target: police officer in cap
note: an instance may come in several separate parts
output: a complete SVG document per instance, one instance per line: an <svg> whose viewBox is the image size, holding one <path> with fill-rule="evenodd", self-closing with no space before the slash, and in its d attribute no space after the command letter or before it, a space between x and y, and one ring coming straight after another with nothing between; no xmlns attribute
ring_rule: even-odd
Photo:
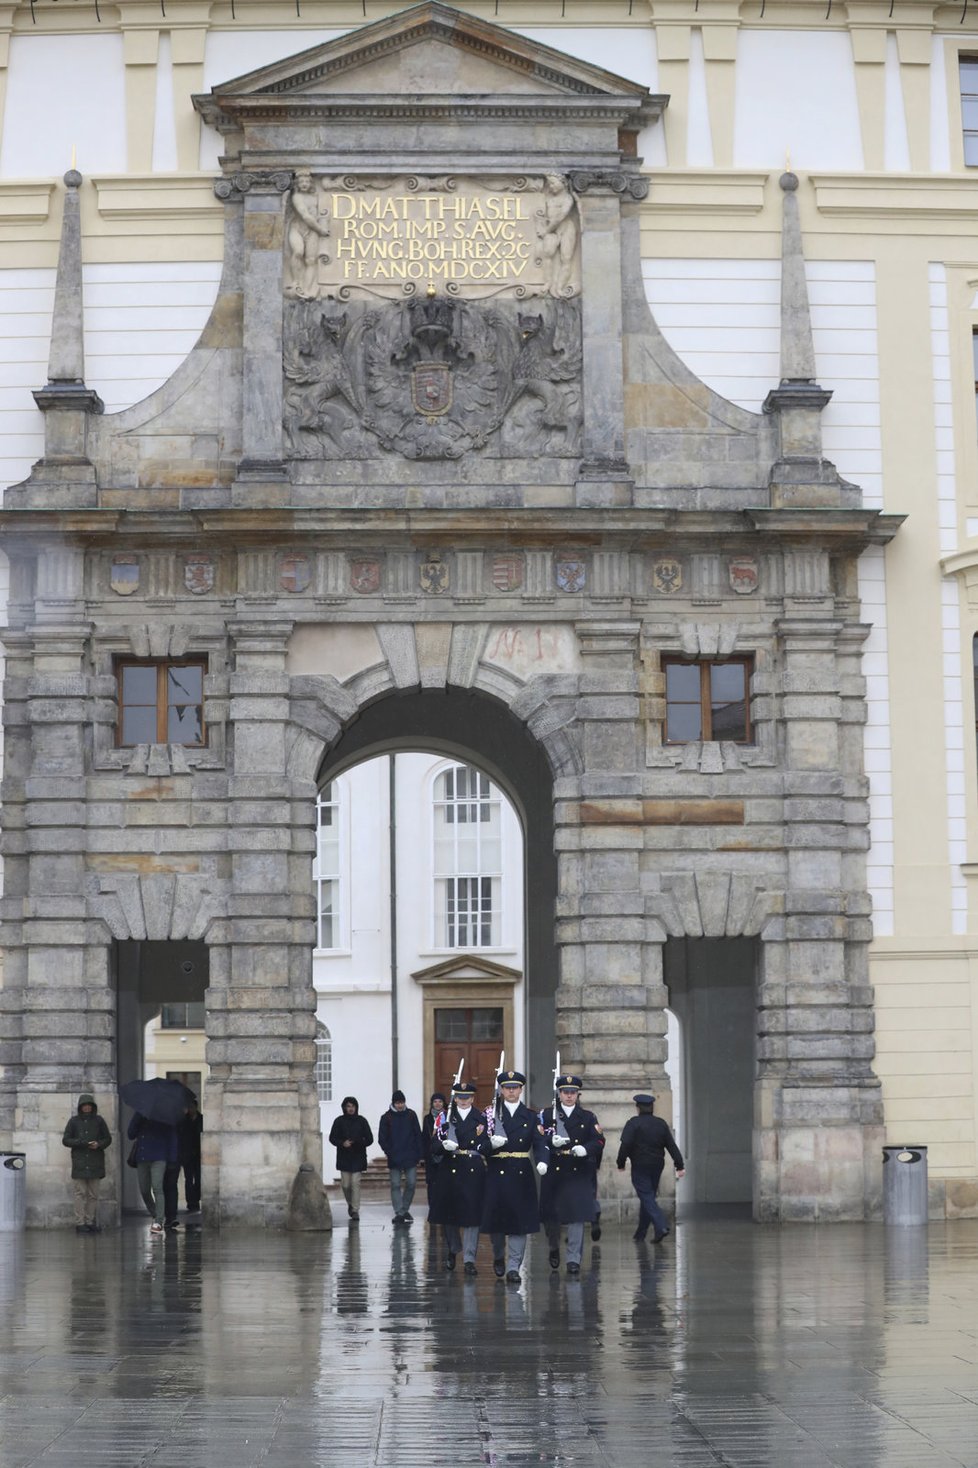
<svg viewBox="0 0 978 1468"><path fill-rule="evenodd" d="M520 1100L526 1077L516 1070L499 1072L496 1083L500 1099L494 1111L488 1108L486 1115L492 1134L481 1232L490 1234L493 1251L495 1275L518 1284L529 1233L539 1232L540 1222L534 1166L542 1176L548 1172L548 1149L538 1117Z"/></svg>
<svg viewBox="0 0 978 1468"><path fill-rule="evenodd" d="M622 1131L617 1159L618 1170L623 1171L627 1160L631 1160L631 1181L640 1202L639 1223L633 1238L640 1242L645 1239L650 1223L654 1226L653 1242L660 1243L670 1231L667 1219L657 1201L657 1189L668 1151L675 1165L677 1178L684 1176L685 1167L683 1158L669 1126L662 1118L653 1115L654 1095L639 1092L632 1097L638 1114L627 1121Z"/></svg>
<svg viewBox="0 0 978 1468"><path fill-rule="evenodd" d="M476 1088L469 1083L458 1081L453 1085L451 1105L447 1117L444 1112L433 1132L431 1147L433 1160L444 1158L444 1171L429 1213L429 1222L443 1224L447 1249L446 1268L454 1271L457 1253L462 1252L465 1274L474 1276L478 1272L475 1262L483 1211L486 1175L486 1154L492 1152L485 1114L472 1105Z"/></svg>
<svg viewBox="0 0 978 1468"><path fill-rule="evenodd" d="M549 1171L543 1181L541 1193L541 1218L545 1225L550 1246L549 1259L552 1270L560 1266L560 1233L562 1224L567 1226L567 1273L580 1274L585 1223L593 1222L597 1214L595 1174L598 1160L606 1142L595 1114L580 1107L578 1102L582 1084L580 1077L567 1074L555 1077L556 1102L540 1115L551 1151Z"/></svg>

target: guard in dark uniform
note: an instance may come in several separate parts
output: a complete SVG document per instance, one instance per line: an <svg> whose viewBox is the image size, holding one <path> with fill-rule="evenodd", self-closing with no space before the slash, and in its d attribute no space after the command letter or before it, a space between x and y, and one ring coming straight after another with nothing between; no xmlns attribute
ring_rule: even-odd
<svg viewBox="0 0 978 1468"><path fill-rule="evenodd" d="M549 1152L538 1118L520 1099L526 1076L510 1069L496 1076L501 1104L485 1113L490 1130L492 1151L489 1157L484 1210L481 1231L490 1235L493 1250L495 1275L518 1284L529 1234L539 1232L540 1221L535 1168L542 1175L547 1174Z"/></svg>
<svg viewBox="0 0 978 1468"><path fill-rule="evenodd" d="M550 1246L549 1261L552 1269L560 1268L560 1226L567 1225L567 1273L580 1274L585 1223L592 1223L596 1215L596 1192L595 1175L598 1159L605 1145L605 1139L595 1114L582 1108L578 1104L582 1083L578 1076L558 1075L555 1079L556 1103L542 1113L541 1119L550 1149L550 1166L541 1189L541 1219L545 1225Z"/></svg>
<svg viewBox="0 0 978 1468"><path fill-rule="evenodd" d="M463 1253L464 1272L468 1275L478 1274L475 1261L483 1212L486 1180L486 1155L492 1151L485 1114L472 1105L476 1089L470 1083L458 1081L453 1087L450 1110L440 1118L434 1129L431 1145L432 1159L444 1159L440 1165L444 1168L429 1214L429 1222L443 1224L447 1249L446 1268L454 1271L457 1253Z"/></svg>
<svg viewBox="0 0 978 1468"><path fill-rule="evenodd" d="M654 1242L659 1243L670 1231L666 1217L657 1201L657 1190L667 1150L675 1163L677 1177L684 1176L684 1159L666 1121L653 1115L654 1095L639 1092L633 1098L638 1114L627 1121L622 1131L617 1159L618 1171L624 1170L626 1161L630 1160L632 1185L641 1202L638 1226L633 1238L641 1243L645 1238L650 1224L654 1225Z"/></svg>

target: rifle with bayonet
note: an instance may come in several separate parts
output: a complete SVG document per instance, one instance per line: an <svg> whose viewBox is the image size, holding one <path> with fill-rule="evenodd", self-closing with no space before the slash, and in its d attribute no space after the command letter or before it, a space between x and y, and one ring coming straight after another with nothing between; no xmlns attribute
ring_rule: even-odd
<svg viewBox="0 0 978 1468"><path fill-rule="evenodd" d="M496 1074L494 1113L496 1127L500 1126L502 1121L502 1111L503 1105L499 1078L503 1072L505 1061L505 1051L501 1051Z"/></svg>
<svg viewBox="0 0 978 1468"><path fill-rule="evenodd" d="M555 1066L553 1074L553 1110L554 1124L553 1131L555 1136L570 1140L560 1102L558 1087L558 1081L562 1073L561 1068L560 1053L558 1049L555 1059Z"/></svg>

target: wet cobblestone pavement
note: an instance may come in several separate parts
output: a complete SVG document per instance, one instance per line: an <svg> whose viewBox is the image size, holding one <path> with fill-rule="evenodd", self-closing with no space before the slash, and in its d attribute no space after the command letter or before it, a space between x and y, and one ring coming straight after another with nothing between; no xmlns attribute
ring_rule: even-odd
<svg viewBox="0 0 978 1468"><path fill-rule="evenodd" d="M366 1208L358 1234L340 1224L333 1236L185 1232L152 1241L142 1225L94 1238L65 1233L0 1234L0 1468L413 1468L548 1465L552 1468L768 1468L931 1468L978 1467L978 1221L888 1232L880 1226L760 1228L743 1219L683 1223L660 1249L632 1244L627 1228L608 1227L577 1280L550 1271L542 1238L532 1244L527 1278L520 1288L495 1280L484 1240L477 1279L444 1273L423 1223L397 1233L380 1206Z"/></svg>

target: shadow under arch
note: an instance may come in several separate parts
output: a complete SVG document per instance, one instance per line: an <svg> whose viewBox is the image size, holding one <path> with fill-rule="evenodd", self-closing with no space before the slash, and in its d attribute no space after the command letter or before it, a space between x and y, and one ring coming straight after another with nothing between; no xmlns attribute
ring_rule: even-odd
<svg viewBox="0 0 978 1468"><path fill-rule="evenodd" d="M363 708L324 755L316 777L319 788L365 759L391 753L414 752L442 755L478 767L507 794L517 812L524 834L524 955L527 1035L528 1097L538 1106L546 1103L555 1044L554 1006L557 981L555 926L557 871L554 841L553 773L543 747L503 704L486 693L449 687L435 690L422 689L385 695Z"/></svg>

